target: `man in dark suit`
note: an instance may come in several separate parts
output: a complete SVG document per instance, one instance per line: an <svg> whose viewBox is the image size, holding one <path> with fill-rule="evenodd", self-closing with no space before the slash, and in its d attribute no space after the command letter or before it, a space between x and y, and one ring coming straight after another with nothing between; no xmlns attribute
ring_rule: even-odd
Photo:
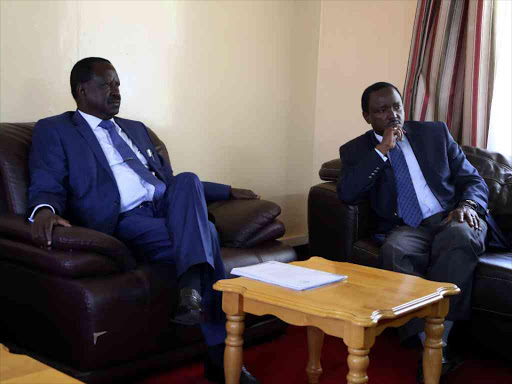
<svg viewBox="0 0 512 384"><path fill-rule="evenodd" d="M27 215L32 223L32 240L43 248L51 249L52 229L55 225L67 226L80 225L112 235L124 242L134 251L140 261L174 265L179 288L179 298L171 321L189 326L200 323L208 348L204 374L210 381L224 383L223 360L224 340L226 336L225 319L221 307L221 294L212 289L213 282L226 277L220 251L218 236L214 226L208 219L206 201L225 200L231 198L253 199L258 197L252 191L232 188L226 185L202 182L192 173L173 174L170 164L158 154L146 127L140 122L114 117L119 111L121 101L119 76L110 61L100 58L87 58L76 63L71 72L70 82L72 94L77 104L77 110L40 120L35 126L29 160L30 178ZM243 368L240 383L257 383L256 379Z"/></svg>
<svg viewBox="0 0 512 384"><path fill-rule="evenodd" d="M479 255L484 252L488 223L495 225L487 210L488 194L487 185L450 135L445 123L405 121L401 95L397 88L391 84L381 82L368 87L362 95L362 110L364 119L373 129L343 145L340 149L342 168L338 186L338 195L341 200L350 203L363 199L368 199L377 218L375 234L375 239L381 244L380 261L383 268L399 272L420 276L434 281L453 282L461 289L461 294L450 299L450 310L444 325L443 341L445 346L453 321L468 319L471 311L470 303L473 277ZM415 318L399 330L404 341L417 333L424 342L423 322ZM443 348L443 375L455 368L461 360L450 358L447 348ZM423 371L420 363L417 380L423 382Z"/></svg>

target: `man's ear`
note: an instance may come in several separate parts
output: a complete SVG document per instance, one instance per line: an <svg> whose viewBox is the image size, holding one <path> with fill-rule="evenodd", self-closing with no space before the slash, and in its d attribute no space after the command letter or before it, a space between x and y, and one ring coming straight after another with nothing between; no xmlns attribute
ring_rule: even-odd
<svg viewBox="0 0 512 384"><path fill-rule="evenodd" d="M369 114L370 113L366 112L363 111L362 113L363 117L368 124L371 124L371 122L369 118Z"/></svg>
<svg viewBox="0 0 512 384"><path fill-rule="evenodd" d="M78 85L77 83L76 89L77 99L83 98L86 94L86 91L83 83L79 83Z"/></svg>

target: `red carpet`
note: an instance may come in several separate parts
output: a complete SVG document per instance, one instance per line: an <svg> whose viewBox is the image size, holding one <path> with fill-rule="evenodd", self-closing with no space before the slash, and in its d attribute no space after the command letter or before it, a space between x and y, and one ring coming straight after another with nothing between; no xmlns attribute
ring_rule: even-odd
<svg viewBox="0 0 512 384"><path fill-rule="evenodd" d="M306 328L290 326L285 335L270 342L250 347L244 351L244 361L249 371L257 377L262 384L285 384L292 383L307 384L307 377L305 371L307 360ZM418 350L400 346L397 335L393 329L388 329L378 337L370 352L370 364L368 369L369 383L390 384L415 383L416 370L418 359ZM464 351L465 362L447 378L446 383L451 384L512 384L512 371L511 364L502 360L494 360L489 356L480 353L475 346ZM345 383L348 367L346 363L347 349L342 340L326 335L322 352L323 375L319 381L323 384L334 384ZM138 384L210 384L203 377L203 368L201 363L197 362L166 372L160 373L138 382Z"/></svg>

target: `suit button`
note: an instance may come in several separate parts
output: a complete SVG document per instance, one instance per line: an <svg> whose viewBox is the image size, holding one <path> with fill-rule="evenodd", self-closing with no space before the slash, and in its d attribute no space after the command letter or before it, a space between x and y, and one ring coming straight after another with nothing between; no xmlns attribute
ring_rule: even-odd
<svg viewBox="0 0 512 384"><path fill-rule="evenodd" d="M394 216L398 216L398 215L395 211Z"/></svg>
<svg viewBox="0 0 512 384"><path fill-rule="evenodd" d="M113 202L116 204L117 205L121 204L120 203L120 201L117 200Z"/></svg>

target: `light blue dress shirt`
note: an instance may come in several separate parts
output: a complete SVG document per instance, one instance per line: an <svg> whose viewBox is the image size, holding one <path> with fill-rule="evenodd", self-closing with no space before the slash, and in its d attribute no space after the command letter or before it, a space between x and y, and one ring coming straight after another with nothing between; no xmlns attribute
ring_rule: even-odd
<svg viewBox="0 0 512 384"><path fill-rule="evenodd" d="M110 166L119 189L120 197L120 212L131 210L145 201L152 201L155 187L152 184L148 183L141 178L123 159L112 143L111 137L105 129L99 126L102 120L100 118L81 112L83 111L77 110L87 122L98 140ZM114 124L117 131L120 136L134 152L141 162L147 167L147 161L139 150L130 139L115 122L113 118L111 120Z"/></svg>
<svg viewBox="0 0 512 384"><path fill-rule="evenodd" d="M402 140L403 141L395 143L401 148L405 158L419 203L422 214L424 219L443 211L443 209L428 185L410 144L405 134ZM388 157L384 155L376 148L374 148L384 161L388 161ZM375 133L374 134L378 141L382 142L383 137Z"/></svg>

